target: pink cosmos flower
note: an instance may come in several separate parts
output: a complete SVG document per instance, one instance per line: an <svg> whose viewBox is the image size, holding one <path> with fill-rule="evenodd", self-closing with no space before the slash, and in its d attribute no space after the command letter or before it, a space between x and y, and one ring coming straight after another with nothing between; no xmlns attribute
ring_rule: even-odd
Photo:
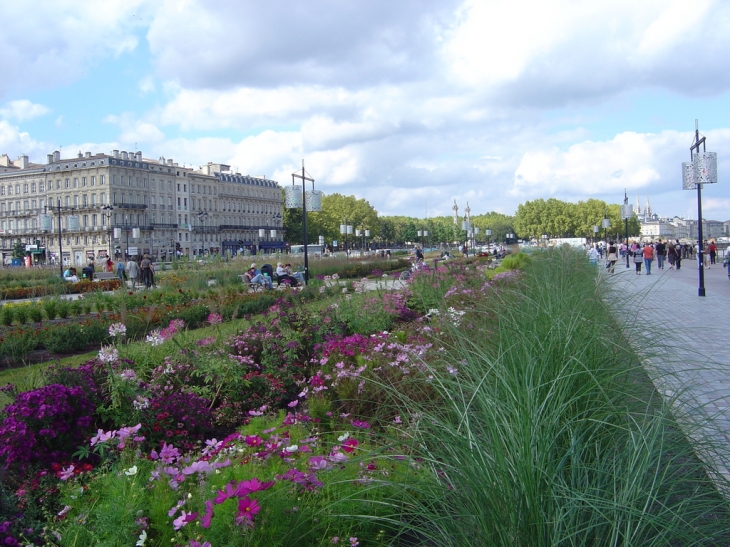
<svg viewBox="0 0 730 547"><path fill-rule="evenodd" d="M206 512L200 519L200 525L204 528L209 528L211 524L212 519L214 515L213 508L213 500L206 500L205 504L206 508Z"/></svg>
<svg viewBox="0 0 730 547"><path fill-rule="evenodd" d="M261 508L257 501L253 500L248 497L244 497L238 501L238 513L236 520L238 524L252 524L255 515L259 512Z"/></svg>
<svg viewBox="0 0 730 547"><path fill-rule="evenodd" d="M348 438L342 443L341 447L343 451L350 453L352 453L354 450L359 444L359 443L356 439L352 438Z"/></svg>
<svg viewBox="0 0 730 547"><path fill-rule="evenodd" d="M183 527L188 523L193 521L198 518L198 512L192 513L186 513L184 510L179 517L173 521L173 526L176 531Z"/></svg>

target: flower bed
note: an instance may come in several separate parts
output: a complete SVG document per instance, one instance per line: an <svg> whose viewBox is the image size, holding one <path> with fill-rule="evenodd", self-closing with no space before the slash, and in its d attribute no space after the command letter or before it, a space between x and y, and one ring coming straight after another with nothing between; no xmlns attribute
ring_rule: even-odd
<svg viewBox="0 0 730 547"><path fill-rule="evenodd" d="M55 369L48 374L49 385L23 394L7 390L15 399L0 423L0 446L5 458L4 490L12 508L0 515L0 540L52 545L90 545L114 543L195 547L205 545L366 545L425 544L486 545L499 534L507 545L522 537L525 545L560 543L586 532L594 545L622 530L625 519L641 516L631 529L641 545L681 538L689 521L698 531L695 537L725 542L720 519L730 515L724 502L702 487L689 504L678 494L677 484L699 485L687 472L702 469L688 458L673 460L683 445L661 446L669 429L629 419L620 393L627 370L616 356L615 337L600 338L613 324L597 304L591 268L573 255L545 264L538 274L487 272L471 265L414 274L402 296L357 293L347 286L337 302L316 314L284 297L244 330L232 336L221 336L221 314L208 314L211 336L195 341L179 319L149 333L144 344L121 344L131 332L126 324L112 324L107 334L115 341L80 369ZM576 523L563 530L557 517L577 506ZM585 277L549 283L560 270ZM522 518L533 503L539 514ZM647 412L630 416L649 420ZM696 518L700 510L713 518Z"/></svg>

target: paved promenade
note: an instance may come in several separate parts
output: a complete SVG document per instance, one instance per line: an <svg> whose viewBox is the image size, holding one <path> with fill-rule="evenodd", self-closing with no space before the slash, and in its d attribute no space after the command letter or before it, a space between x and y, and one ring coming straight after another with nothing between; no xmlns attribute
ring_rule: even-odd
<svg viewBox="0 0 730 547"><path fill-rule="evenodd" d="M701 425L702 434L693 439L698 453L708 465L710 473L717 473L730 480L730 280L721 263L704 270L706 297L698 296L699 277L697 260L683 260L681 270L670 270L667 263L664 270L657 270L654 262L651 275L635 275L633 262L627 269L625 263L618 263L614 275L607 276L622 317L630 323L639 327L632 342L645 358L645 366L660 393L674 404L675 414L682 425ZM714 442L714 446L707 446L703 441L708 439Z"/></svg>

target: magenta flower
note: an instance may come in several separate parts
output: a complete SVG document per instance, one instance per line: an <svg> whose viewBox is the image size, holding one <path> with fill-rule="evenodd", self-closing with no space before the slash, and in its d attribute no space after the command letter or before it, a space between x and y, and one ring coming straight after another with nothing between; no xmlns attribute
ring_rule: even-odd
<svg viewBox="0 0 730 547"><path fill-rule="evenodd" d="M238 501L238 513L236 520L238 524L252 524L255 515L259 512L261 508L257 501L253 500L246 496Z"/></svg>
<svg viewBox="0 0 730 547"><path fill-rule="evenodd" d="M352 438L348 438L342 443L341 447L343 451L350 453L352 453L354 450L359 444L359 443L356 439Z"/></svg>
<svg viewBox="0 0 730 547"><path fill-rule="evenodd" d="M371 427L369 423L365 421L355 420L351 420L351 425L355 428L364 429L368 429Z"/></svg>
<svg viewBox="0 0 730 547"><path fill-rule="evenodd" d="M173 526L176 531L183 527L188 523L193 521L198 518L198 512L192 513L186 513L184 510L179 517L173 521Z"/></svg>
<svg viewBox="0 0 730 547"><path fill-rule="evenodd" d="M206 512L200 519L200 525L204 528L209 528L211 524L212 519L214 515L213 508L213 500L206 500L205 504L206 508Z"/></svg>

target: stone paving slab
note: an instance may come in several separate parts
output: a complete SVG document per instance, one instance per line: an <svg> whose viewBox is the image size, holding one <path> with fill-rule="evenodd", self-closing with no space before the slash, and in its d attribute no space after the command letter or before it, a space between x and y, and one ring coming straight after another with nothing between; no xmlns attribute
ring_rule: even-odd
<svg viewBox="0 0 730 547"><path fill-rule="evenodd" d="M698 454L706 463L711 476L721 476L730 481L730 280L721 263L704 270L705 297L698 296L699 277L697 261L683 260L681 270L670 270L668 265L658 271L654 262L651 275L634 273L634 265L627 269L624 263L618 263L614 275L609 275L604 268L600 273L610 282L611 296L617 307L619 318L636 328L632 342L645 358L644 365L660 393L673 402L675 415L682 424L701 427L702 437L693 439ZM706 439L714 440L715 446L707 446Z"/></svg>

